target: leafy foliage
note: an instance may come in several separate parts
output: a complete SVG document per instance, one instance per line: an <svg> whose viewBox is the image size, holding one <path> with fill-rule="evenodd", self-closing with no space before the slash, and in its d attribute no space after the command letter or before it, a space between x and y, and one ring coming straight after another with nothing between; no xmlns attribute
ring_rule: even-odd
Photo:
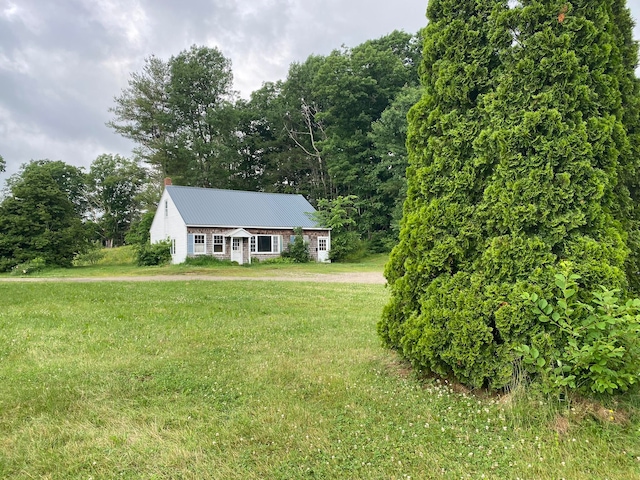
<svg viewBox="0 0 640 480"><path fill-rule="evenodd" d="M139 219L133 221L129 230L125 236L126 245L139 245L144 244L150 241L150 229L155 215L155 211L148 211L142 215Z"/></svg>
<svg viewBox="0 0 640 480"><path fill-rule="evenodd" d="M31 162L17 175L12 178L10 184L10 194L0 205L0 270L8 270L19 264L40 258L48 265L68 267L77 253L83 251L87 245L85 233L78 210L78 204L73 204L60 184L73 186L73 182L65 183L69 178L57 175L59 163L43 162Z"/></svg>
<svg viewBox="0 0 640 480"><path fill-rule="evenodd" d="M27 275L38 272L42 270L47 266L45 260L40 257L37 257L24 263L19 264L12 268L11 273L13 275Z"/></svg>
<svg viewBox="0 0 640 480"><path fill-rule="evenodd" d="M138 143L137 154L163 176L171 176L175 184L302 194L315 205L319 199L334 199L340 196L357 195L360 200L356 213L356 231L381 250L386 250L398 231L392 229L393 215L404 195L404 170L406 166L406 150L402 136L406 130L407 92L418 85L417 69L421 46L418 36L396 31L384 37L350 48L337 49L327 56L311 55L304 62L291 64L286 80L267 84L253 93L248 101L235 99L231 87L231 65L217 49L195 46L165 61L154 57L148 58L142 71L131 74L129 85L116 100L110 125L116 132ZM382 127L403 132L396 142L399 155L391 158L382 143L376 146L371 126L397 98L394 119Z"/></svg>
<svg viewBox="0 0 640 480"><path fill-rule="evenodd" d="M139 215L139 195L142 190L146 176L146 171L135 162L117 155L104 154L97 157L92 163L87 177L88 185L91 191L89 198L92 208L92 217L98 226L104 243L111 247L124 245L125 236L133 223Z"/></svg>
<svg viewBox="0 0 640 480"><path fill-rule="evenodd" d="M376 192L375 215L379 216L378 222L382 225L385 217L391 216L391 221L389 227L377 229L371 236L372 251L390 251L397 241L402 215L402 208L406 194L406 170L408 165L406 144L407 136L407 116L410 108L418 102L423 94L420 86L406 86L400 91L390 105L386 108L377 121L373 123L369 137L373 143L376 154L381 160L368 172L367 181L376 186ZM372 214L374 209L369 210Z"/></svg>
<svg viewBox="0 0 640 480"><path fill-rule="evenodd" d="M200 256L189 257L189 255L181 265L190 266L207 267L226 266L237 265L237 262L233 262L229 259L222 259L209 255L198 255Z"/></svg>
<svg viewBox="0 0 640 480"><path fill-rule="evenodd" d="M74 260L74 264L79 266L90 265L95 265L106 256L105 252L100 242L94 242L83 252L77 255Z"/></svg>
<svg viewBox="0 0 640 480"><path fill-rule="evenodd" d="M136 246L136 255L138 266L152 266L163 265L169 263L171 259L171 243L168 241L161 241L152 244L148 243Z"/></svg>
<svg viewBox="0 0 640 480"><path fill-rule="evenodd" d="M331 261L342 261L348 259L362 249L362 241L360 235L356 229L356 223L354 219L356 215L356 208L355 203L358 197L352 196L338 196L335 200L321 199L318 203L318 210L314 213L314 218L321 226L332 229L331 234L331 248L329 254Z"/></svg>
<svg viewBox="0 0 640 480"><path fill-rule="evenodd" d="M398 247L394 249L385 272L393 294L377 330L386 345L397 349L417 367L443 375L452 375L469 386L505 387L513 377L513 348L545 334L547 327L528 308L521 294L531 292L549 298L562 264L568 264L581 277L581 291L590 291L597 285L624 289L629 285L624 270L628 249L618 207L623 203L624 189L617 189L620 171L619 155L628 141L622 112L614 109L609 99L621 96L616 76L624 67L619 64L611 2L585 2L584 8L569 10L561 23L555 4L535 0L510 7L505 1L430 1L421 74L425 93L409 114L407 192Z"/></svg>
<svg viewBox="0 0 640 480"><path fill-rule="evenodd" d="M585 303L577 300L579 290L578 275L555 274L555 283L560 294L549 301L534 294L522 294L540 322L548 325L544 335L552 348L539 349L535 346L523 345L518 349L531 371L541 376L547 389L554 391L567 387L590 393L606 393L611 394L615 391L625 391L640 379L640 299L633 299L621 304L616 296L617 290L609 290L605 286L593 292L591 302Z"/></svg>
<svg viewBox="0 0 640 480"><path fill-rule="evenodd" d="M282 257L288 258L292 259L294 263L308 263L311 259L309 252L308 243L304 239L302 227L297 227L293 229L295 237L293 242L289 243L286 250L282 253Z"/></svg>
<svg viewBox="0 0 640 480"><path fill-rule="evenodd" d="M66 163L59 160L54 161L46 159L41 160L33 160L22 165L19 172L11 176L7 181L7 187L10 191L16 185L20 183L26 178L32 175L38 175L42 174L49 175L71 202L77 215L82 217L86 214L89 207L86 179L83 169Z"/></svg>
<svg viewBox="0 0 640 480"><path fill-rule="evenodd" d="M183 51L166 62L156 57L148 58L141 72L132 74L128 87L115 99L116 105L111 111L115 118L108 125L122 135L133 140L139 144L138 154L149 163L161 171L163 176L171 176L176 183L204 187L226 188L229 175L223 161L224 140L231 134L226 107L231 96L232 79L231 64L217 48L191 46L189 50Z"/></svg>

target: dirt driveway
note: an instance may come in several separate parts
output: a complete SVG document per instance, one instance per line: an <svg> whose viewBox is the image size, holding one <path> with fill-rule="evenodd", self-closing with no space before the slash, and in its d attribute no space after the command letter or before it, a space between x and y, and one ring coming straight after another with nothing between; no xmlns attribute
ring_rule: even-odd
<svg viewBox="0 0 640 480"><path fill-rule="evenodd" d="M76 282L83 283L106 282L139 282L158 281L162 282L179 281L279 281L302 282L342 283L365 284L385 284L386 280L381 272L358 272L356 273L316 274L294 274L282 276L243 277L239 276L220 276L191 274L179 275L133 276L103 277L71 277L67 278L61 277L56 278L28 277L8 277L0 278L0 282Z"/></svg>

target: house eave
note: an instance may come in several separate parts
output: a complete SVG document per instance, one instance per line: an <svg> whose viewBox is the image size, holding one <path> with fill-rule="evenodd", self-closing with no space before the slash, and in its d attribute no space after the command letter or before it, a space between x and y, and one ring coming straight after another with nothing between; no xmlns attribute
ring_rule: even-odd
<svg viewBox="0 0 640 480"><path fill-rule="evenodd" d="M186 224L187 228L216 228L239 229L266 229L287 230L291 230L297 228L299 226L255 226L233 225L206 225L190 224ZM321 230L332 230L331 228L319 227L300 227L304 230L320 231Z"/></svg>

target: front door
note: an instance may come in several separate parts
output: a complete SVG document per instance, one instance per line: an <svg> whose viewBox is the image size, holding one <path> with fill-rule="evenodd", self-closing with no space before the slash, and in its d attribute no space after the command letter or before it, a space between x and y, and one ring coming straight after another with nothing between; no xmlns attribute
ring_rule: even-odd
<svg viewBox="0 0 640 480"><path fill-rule="evenodd" d="M232 238L231 261L234 261L242 265L243 263L243 238Z"/></svg>
<svg viewBox="0 0 640 480"><path fill-rule="evenodd" d="M329 237L318 237L318 262L325 262L329 261L329 257L330 243Z"/></svg>

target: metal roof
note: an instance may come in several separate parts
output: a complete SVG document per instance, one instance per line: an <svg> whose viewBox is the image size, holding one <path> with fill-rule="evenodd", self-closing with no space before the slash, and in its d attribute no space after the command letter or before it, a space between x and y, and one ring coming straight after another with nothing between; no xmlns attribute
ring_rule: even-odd
<svg viewBox="0 0 640 480"><path fill-rule="evenodd" d="M191 226L204 226L290 228L294 227L315 228L321 227L306 214L316 211L302 195L255 192L177 186L165 186L166 190L176 206L186 225Z"/></svg>

